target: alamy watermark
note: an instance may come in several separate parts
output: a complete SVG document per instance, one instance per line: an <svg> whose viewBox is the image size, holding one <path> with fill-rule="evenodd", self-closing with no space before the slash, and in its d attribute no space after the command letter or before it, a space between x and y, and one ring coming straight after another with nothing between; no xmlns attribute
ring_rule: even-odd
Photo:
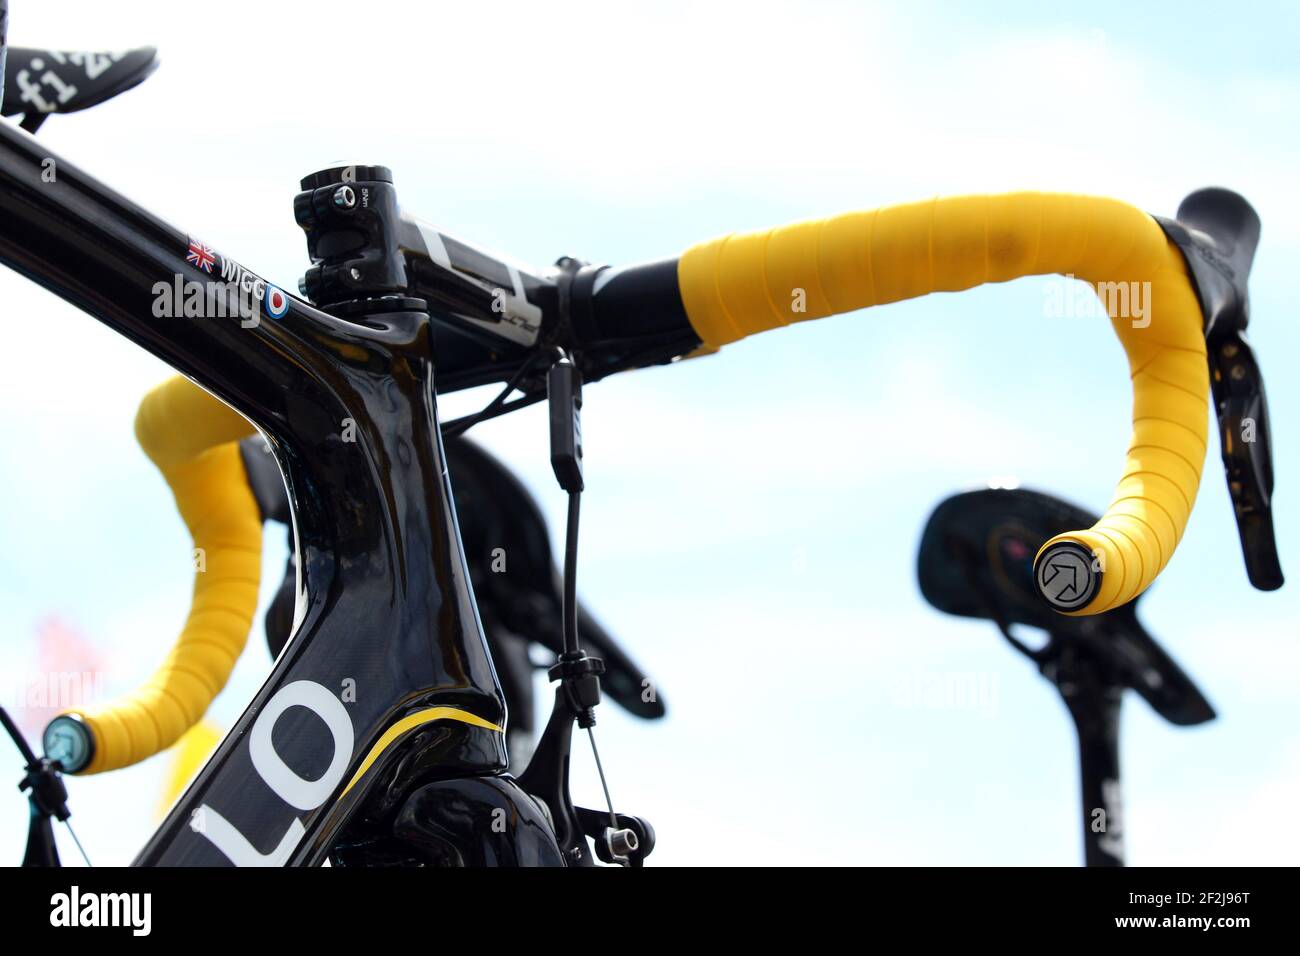
<svg viewBox="0 0 1300 956"><path fill-rule="evenodd" d="M151 313L157 318L239 318L241 328L255 328L260 324L262 301L266 293L265 284L260 285L246 276L241 280L211 280L205 281L187 280L178 272L171 282L156 282L152 288L154 299Z"/></svg>
<svg viewBox="0 0 1300 956"><path fill-rule="evenodd" d="M998 711L1000 692L999 674L995 672L929 670L917 667L909 671L896 672L890 684L890 702L898 709L975 712L984 717L993 717Z"/></svg>
<svg viewBox="0 0 1300 956"><path fill-rule="evenodd" d="M68 928L87 927L97 928L117 927L130 929L134 936L149 936L151 931L152 895L148 892L84 892L74 883L67 892L56 893L51 896L49 922L52 927Z"/></svg>
<svg viewBox="0 0 1300 956"><path fill-rule="evenodd" d="M16 673L5 675L0 681L0 701L6 709L16 712L24 710L62 710L85 706L104 698L105 676L101 671L42 671L28 674Z"/></svg>
<svg viewBox="0 0 1300 956"><path fill-rule="evenodd" d="M1044 292L1044 315L1049 318L1090 318L1103 317L1131 319L1133 329L1147 328L1151 322L1151 281L1088 282L1068 274L1050 276L1046 281Z"/></svg>

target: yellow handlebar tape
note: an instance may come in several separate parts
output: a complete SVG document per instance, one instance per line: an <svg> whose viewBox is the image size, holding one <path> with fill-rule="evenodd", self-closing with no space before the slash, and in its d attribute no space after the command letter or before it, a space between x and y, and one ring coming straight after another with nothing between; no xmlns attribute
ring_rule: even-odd
<svg viewBox="0 0 1300 956"><path fill-rule="evenodd" d="M956 291L1031 275L1058 273L1089 282L1102 300L1129 360L1133 390L1133 434L1123 475L1106 513L1092 528L1059 535L1042 546L1035 568L1039 590L1062 614L1097 614L1130 601L1150 585L1171 558L1191 513L1206 452L1208 376L1200 307L1180 253L1152 217L1118 200L1067 194L1024 192L940 198L793 224L761 232L730 235L692 247L679 259L678 278L685 311L704 345L715 348L775 327L943 291ZM1133 296L1141 294L1145 309L1137 317Z"/></svg>
<svg viewBox="0 0 1300 956"><path fill-rule="evenodd" d="M137 763L172 745L199 720L225 684L247 640L258 599L261 561L261 522L236 443L253 432L253 426L232 409L180 376L167 380L146 395L136 416L135 431L140 445L162 473L173 492L180 513L193 538L196 572L191 610L170 655L141 688L104 705L72 710L90 731L94 756L79 773L96 773Z"/></svg>

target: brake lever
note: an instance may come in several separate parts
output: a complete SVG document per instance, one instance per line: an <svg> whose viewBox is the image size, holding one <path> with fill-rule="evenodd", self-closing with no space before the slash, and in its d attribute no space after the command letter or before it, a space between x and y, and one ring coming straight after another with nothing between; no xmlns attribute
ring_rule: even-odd
<svg viewBox="0 0 1300 956"><path fill-rule="evenodd" d="M1260 220L1252 206L1237 193L1218 187L1191 192L1179 206L1175 219L1155 217L1170 240L1179 247L1193 279L1204 318L1207 356L1226 479L1233 506L1248 576L1253 586L1261 590L1277 590L1284 583L1274 532L1271 508L1274 480L1267 403L1261 371L1244 333L1249 321L1248 278L1260 234Z"/></svg>

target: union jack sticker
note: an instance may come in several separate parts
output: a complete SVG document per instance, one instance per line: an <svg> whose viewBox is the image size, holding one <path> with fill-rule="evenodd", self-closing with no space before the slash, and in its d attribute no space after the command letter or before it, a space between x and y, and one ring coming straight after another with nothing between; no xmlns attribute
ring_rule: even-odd
<svg viewBox="0 0 1300 956"><path fill-rule="evenodd" d="M215 262L216 254L212 248L200 242L190 239L186 261L207 273L211 273Z"/></svg>

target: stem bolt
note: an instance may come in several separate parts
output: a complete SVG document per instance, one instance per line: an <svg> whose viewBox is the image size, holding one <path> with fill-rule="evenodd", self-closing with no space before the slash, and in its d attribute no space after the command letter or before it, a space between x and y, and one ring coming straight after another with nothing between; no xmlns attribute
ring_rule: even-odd
<svg viewBox="0 0 1300 956"><path fill-rule="evenodd" d="M332 198L335 205L341 209L350 210L356 207L357 201L355 190L351 186L345 185L341 185L334 192Z"/></svg>

